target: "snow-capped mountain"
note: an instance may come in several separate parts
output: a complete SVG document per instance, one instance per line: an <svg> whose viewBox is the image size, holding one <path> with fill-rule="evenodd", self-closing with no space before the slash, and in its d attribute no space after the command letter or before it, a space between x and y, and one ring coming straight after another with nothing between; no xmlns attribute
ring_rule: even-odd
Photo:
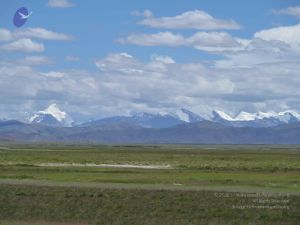
<svg viewBox="0 0 300 225"><path fill-rule="evenodd" d="M300 122L300 114L295 111L289 110L288 111L280 112L279 113L273 112L264 112L250 113L242 111L236 116L234 118L222 111L213 111L211 121L217 122L226 125L244 127L244 126L257 127L269 127L284 124L288 124L296 122Z"/></svg>
<svg viewBox="0 0 300 225"><path fill-rule="evenodd" d="M181 109L181 110L177 112L177 114L181 120L182 120L189 123L198 122L205 120L204 118L200 116L195 113L184 108Z"/></svg>
<svg viewBox="0 0 300 225"><path fill-rule="evenodd" d="M218 123L223 125L235 127L270 127L284 124L288 124L296 122L300 122L300 114L294 111L286 111L278 113L272 112L266 112L250 113L242 111L237 116L233 117L222 111L212 111L212 116L209 118L203 117L193 112L183 108L173 114L171 113L159 113L155 114L147 113L133 113L129 116L119 116L109 117L98 120L90 121L86 123L79 125L84 127L91 126L107 126L110 124L114 126L117 124L124 124L124 123L138 126L146 128L155 128L159 129L172 127L180 124L191 123L195 123L207 120Z"/></svg>
<svg viewBox="0 0 300 225"><path fill-rule="evenodd" d="M61 111L58 106L59 105L53 104L52 103L49 107L44 110L40 111L39 111L29 118L26 120L30 123L35 124L40 124L58 127L56 126L63 127L71 127L73 122L73 121L69 115L65 112Z"/></svg>
<svg viewBox="0 0 300 225"><path fill-rule="evenodd" d="M114 126L117 124L123 124L125 123L130 124L134 124L144 128L157 128L157 129L173 127L174 126L185 123L190 123L199 122L205 120L205 119L198 115L186 109L182 109L173 114L162 112L154 114L150 113L141 112L137 113L138 112L134 112L129 116L119 116L109 117L97 120L90 121L86 123L79 125L84 127L91 126L101 126L110 124Z"/></svg>
<svg viewBox="0 0 300 225"><path fill-rule="evenodd" d="M132 117L134 121L135 121L140 125L144 127L161 128L165 128L173 126L184 123L190 123L197 122L205 120L205 119L195 113L192 112L186 109L183 108L181 109L175 113L169 113L161 112L156 114L146 113L132 113Z"/></svg>
<svg viewBox="0 0 300 225"><path fill-rule="evenodd" d="M132 119L138 124L143 127L156 128L165 128L170 127L183 123L183 121L179 120L181 119L170 114L164 113L150 114L152 113L133 113L132 115Z"/></svg>
<svg viewBox="0 0 300 225"><path fill-rule="evenodd" d="M278 119L283 122L289 123L296 122L300 121L300 114L294 111L290 110L287 111L283 112L282 112L278 114Z"/></svg>
<svg viewBox="0 0 300 225"><path fill-rule="evenodd" d="M114 126L117 124L129 124L138 126L146 128L165 128L175 126L184 122L177 117L170 114L158 113L159 114L143 113L132 113L132 115L128 116L119 116L109 117L97 120L89 121L88 123L84 123L80 125L81 127L96 126L101 126L105 125L106 126L110 124Z"/></svg>
<svg viewBox="0 0 300 225"><path fill-rule="evenodd" d="M290 110L282 112L277 113L275 112L262 112L254 113L240 112L234 119L234 120L239 121L248 121L261 119L268 118L275 118L283 122L287 123L300 120L300 114L297 113L297 112Z"/></svg>
<svg viewBox="0 0 300 225"><path fill-rule="evenodd" d="M300 144L300 115L294 111L286 111L278 113L272 112L261 112L255 113L241 112L235 116L229 115L222 111L213 111L211 118L200 116L188 110L183 109L175 114L167 113L159 113L155 114L147 113L134 113L129 116L116 116L88 122L77 126L67 127L61 126L71 126L72 121L66 112L61 111L56 104L52 104L47 109L38 112L27 120L30 123L25 123L15 120L9 120L0 122L0 140L23 141L39 141L54 142L58 141L96 143L177 143L218 144Z"/></svg>
<svg viewBox="0 0 300 225"><path fill-rule="evenodd" d="M222 111L213 110L212 112L212 116L209 120L216 122L229 121L234 121L234 118L233 118L224 112Z"/></svg>
<svg viewBox="0 0 300 225"><path fill-rule="evenodd" d="M192 123L196 123L207 120L231 127L270 127L298 122L300 122L300 114L295 111L290 110L278 113L274 112L262 112L252 113L241 111L240 113L233 117L222 111L212 111L212 116L208 118L203 116L203 117L189 110L183 108L175 113L167 113L163 112L154 114L143 112L133 113L128 116L118 116L108 117L96 120L92 120L88 122L78 125L81 127L86 127L95 126L93 127L105 126L106 128L119 126L121 127L128 126L132 127L153 128L158 129L167 128L182 124ZM46 125L50 126L69 127L73 125L73 121L67 113L60 110L56 104L52 104L44 110L39 111L27 120L29 123Z"/></svg>

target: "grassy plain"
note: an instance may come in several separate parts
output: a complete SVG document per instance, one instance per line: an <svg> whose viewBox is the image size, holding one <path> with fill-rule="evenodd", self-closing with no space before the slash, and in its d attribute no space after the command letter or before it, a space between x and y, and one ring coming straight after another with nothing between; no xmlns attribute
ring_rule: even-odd
<svg viewBox="0 0 300 225"><path fill-rule="evenodd" d="M300 198L300 146L294 146L180 146L176 145L150 146L110 146L52 145L6 145L0 146L0 225L63 224L192 224L219 225L240 224L244 225L257 224L299 224ZM163 169L128 168L97 166L101 164L148 166L170 166ZM254 197L251 193L259 194Z"/></svg>

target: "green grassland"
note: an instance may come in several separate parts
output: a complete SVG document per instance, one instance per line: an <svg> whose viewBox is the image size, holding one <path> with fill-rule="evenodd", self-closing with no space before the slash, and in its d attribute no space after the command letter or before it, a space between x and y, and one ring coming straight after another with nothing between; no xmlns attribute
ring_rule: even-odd
<svg viewBox="0 0 300 225"><path fill-rule="evenodd" d="M63 224L210 224L226 225L233 224L299 224L300 198L300 146L234 146L226 145L222 146L162 145L103 146L95 145L49 145L0 145L0 225ZM86 166L91 164L138 165L170 166L169 168L159 169L106 167ZM253 202L258 198L237 196L236 193L270 193L269 197L263 197L267 202ZM279 194L284 194L288 203L283 205L275 201L282 198ZM245 209L234 208L236 206L253 206ZM231 193L230 197L224 197L224 193ZM49 163L55 163L51 167Z"/></svg>
<svg viewBox="0 0 300 225"><path fill-rule="evenodd" d="M255 198L251 197L227 197L218 192L208 191L157 190L129 189L108 189L68 187L51 187L17 186L5 185L1 187L1 200L0 209L3 221L11 219L30 221L34 220L41 221L54 221L69 224L142 224L149 225L166 224L225 225L237 224L235 225L266 224L296 224L299 219L299 196L294 196L284 197L278 196L272 198L289 200L289 209L233 209L232 205L251 205Z"/></svg>

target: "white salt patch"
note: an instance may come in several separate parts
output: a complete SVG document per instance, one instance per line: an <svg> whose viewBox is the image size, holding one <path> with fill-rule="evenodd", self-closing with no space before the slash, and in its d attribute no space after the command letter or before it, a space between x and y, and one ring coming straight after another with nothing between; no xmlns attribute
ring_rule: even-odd
<svg viewBox="0 0 300 225"><path fill-rule="evenodd" d="M38 166L58 167L93 167L112 168L131 168L150 169L171 169L173 168L169 165L143 165L125 164L98 164L88 163L84 164L78 163L42 163L40 164L35 164Z"/></svg>

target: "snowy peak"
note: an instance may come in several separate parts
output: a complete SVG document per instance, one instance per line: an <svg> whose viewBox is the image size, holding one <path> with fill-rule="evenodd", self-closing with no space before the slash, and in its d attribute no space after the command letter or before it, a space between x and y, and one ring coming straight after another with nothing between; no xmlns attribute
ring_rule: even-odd
<svg viewBox="0 0 300 225"><path fill-rule="evenodd" d="M184 108L182 108L177 114L181 120L185 121L186 122L191 122L189 123L197 122L205 120L204 118Z"/></svg>
<svg viewBox="0 0 300 225"><path fill-rule="evenodd" d="M67 116L66 112L60 111L59 106L58 108L57 104L51 104L44 112L47 114L49 114L56 118L59 121L64 121L62 120L66 119Z"/></svg>
<svg viewBox="0 0 300 225"><path fill-rule="evenodd" d="M240 121L249 121L254 120L256 119L256 115L258 114L254 113L250 113L242 111L235 117L235 120Z"/></svg>
<svg viewBox="0 0 300 225"><path fill-rule="evenodd" d="M67 113L60 110L57 104L51 104L49 107L44 110L40 111L39 111L31 117L28 120L29 123L42 124L52 126L59 126L68 127L72 126L73 121L69 115Z"/></svg>
<svg viewBox="0 0 300 225"><path fill-rule="evenodd" d="M274 112L262 112L252 113L241 111L237 116L232 119L235 121L249 121L262 119L269 118L273 118L277 117L277 114Z"/></svg>
<svg viewBox="0 0 300 225"><path fill-rule="evenodd" d="M207 115L203 116L197 114L184 108L182 108L175 113L170 113L162 112L153 114L148 112L144 112L132 113L128 116L120 116L108 117L93 121L81 124L80 126L98 126L110 124L114 126L118 123L123 124L121 123L131 124L146 128L155 128L159 129L172 127L184 123L196 123L202 121L209 120L223 125L235 127L270 127L285 124L300 122L300 114L294 110L289 110L277 113L272 111L268 112L261 112L251 113L242 111L234 117L222 111L218 110L212 111L212 116L207 117ZM58 104L51 104L47 108L36 113L27 120L29 123L46 125L51 126L69 127L73 125L73 121L67 113L59 109Z"/></svg>
<svg viewBox="0 0 300 225"><path fill-rule="evenodd" d="M161 113L153 114L145 112L132 112L131 115L134 118L140 120L146 120L159 117L163 117L166 116L165 114Z"/></svg>
<svg viewBox="0 0 300 225"><path fill-rule="evenodd" d="M212 121L217 121L224 120L228 121L232 121L236 120L224 112L222 111L215 110L213 111L212 112L213 116Z"/></svg>
<svg viewBox="0 0 300 225"><path fill-rule="evenodd" d="M288 123L291 120L300 121L300 114L294 111L289 110L287 111L277 113L272 111L268 112L263 112L251 113L243 111L240 112L237 116L233 117L230 116L224 112L220 111L213 111L213 118L217 118L222 119L229 121L251 121L258 120L267 119L271 118L280 120L280 121Z"/></svg>
<svg viewBox="0 0 300 225"><path fill-rule="evenodd" d="M292 122L296 122L300 121L300 114L294 111L290 110L282 112L281 111L278 115L278 119L283 122L288 123Z"/></svg>
<svg viewBox="0 0 300 225"><path fill-rule="evenodd" d="M156 119L165 120L170 120L176 121L176 124L183 123L188 123L197 122L205 120L205 119L193 112L183 108L174 113L162 112L160 112L155 114L142 112L135 112L131 113L132 118L133 118L136 120L142 121L151 120L158 120Z"/></svg>
<svg viewBox="0 0 300 225"><path fill-rule="evenodd" d="M182 121L173 115L167 113L161 112L156 114L146 113L134 113L129 119L133 121L137 124L143 127L152 128L166 128L174 126L179 124L183 122Z"/></svg>
<svg viewBox="0 0 300 225"><path fill-rule="evenodd" d="M236 121L248 121L265 119L274 118L272 119L277 119L282 122L287 123L295 121L300 121L300 114L294 111L289 110L287 111L277 113L272 111L270 112L261 112L255 113L241 112L233 119Z"/></svg>
<svg viewBox="0 0 300 225"><path fill-rule="evenodd" d="M124 123L142 127L147 128L159 128L157 129L172 127L182 123L184 121L182 121L178 118L172 115L165 113L158 113L154 114L142 112L133 112L128 116L118 116L102 118L103 119L91 121L87 123L80 124L79 126L84 126L82 127L91 126L102 126L105 124L106 126L120 124Z"/></svg>
<svg viewBox="0 0 300 225"><path fill-rule="evenodd" d="M237 116L233 117L232 117L225 113L221 111L214 111L212 112L213 116L211 120L219 123L231 126L248 127L268 127L275 126L283 124L287 124L291 123L300 122L300 114L294 111L289 110L287 111L277 113L272 111L268 112L262 112L252 113L241 111Z"/></svg>
<svg viewBox="0 0 300 225"><path fill-rule="evenodd" d="M272 111L270 112L259 112L256 114L256 118L254 119L258 119L273 118L277 118L278 116L278 114Z"/></svg>

